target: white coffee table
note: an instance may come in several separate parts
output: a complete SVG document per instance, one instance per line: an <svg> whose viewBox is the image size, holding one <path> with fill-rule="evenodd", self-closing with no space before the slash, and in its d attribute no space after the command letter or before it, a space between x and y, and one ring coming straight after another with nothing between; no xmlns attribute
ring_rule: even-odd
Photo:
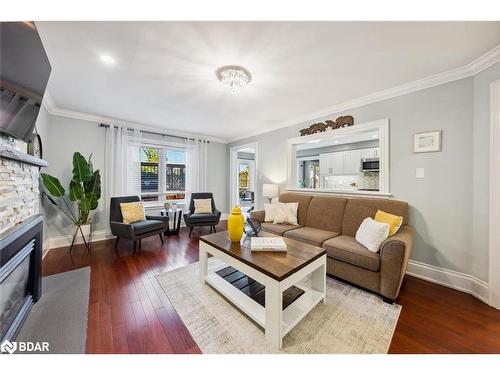
<svg viewBox="0 0 500 375"><path fill-rule="evenodd" d="M202 283L206 283L219 292L255 322L264 328L266 337L275 348L282 348L282 338L319 303L325 301L326 285L326 250L291 239L284 238L287 245L287 252L250 252L250 238L246 238L240 243L233 243L229 240L227 232L220 232L201 237L199 245L199 278ZM225 265L230 266L239 271L240 283L233 283L227 281L231 278L225 278L215 272L208 272L207 259L209 254L222 261ZM311 280L310 287L298 287L304 292L283 309L283 293L291 291L292 297L296 297L296 288L289 289L310 275ZM257 297L249 291L250 287L240 288L246 281L255 285L262 284L265 289L265 307L256 301ZM260 236L274 236L273 234L261 232ZM244 280L241 274L250 279Z"/></svg>

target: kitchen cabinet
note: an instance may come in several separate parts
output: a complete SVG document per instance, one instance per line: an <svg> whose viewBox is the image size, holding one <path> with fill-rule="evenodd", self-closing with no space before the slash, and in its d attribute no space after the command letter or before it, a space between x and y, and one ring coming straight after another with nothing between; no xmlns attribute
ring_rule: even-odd
<svg viewBox="0 0 500 375"><path fill-rule="evenodd" d="M352 150L344 152L345 156L344 159L344 167L343 174L346 175L356 175L360 173L361 165L361 150Z"/></svg>
<svg viewBox="0 0 500 375"><path fill-rule="evenodd" d="M361 150L348 150L350 151L345 151L321 154L320 155L320 175L354 175L360 173L361 155Z"/></svg>
<svg viewBox="0 0 500 375"><path fill-rule="evenodd" d="M362 159L375 158L379 158L379 149L377 146L376 148L372 148L362 149L361 152L361 157Z"/></svg>

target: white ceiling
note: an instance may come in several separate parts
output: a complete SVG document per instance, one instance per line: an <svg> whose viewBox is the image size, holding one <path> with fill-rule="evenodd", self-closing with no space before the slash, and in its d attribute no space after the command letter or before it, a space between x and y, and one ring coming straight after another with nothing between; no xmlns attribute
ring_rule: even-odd
<svg viewBox="0 0 500 375"><path fill-rule="evenodd" d="M53 69L48 89L58 107L70 110L117 118L156 127L232 139L246 133L258 131L345 101L465 65L500 44L500 22L214 22L36 22ZM218 67L231 64L244 65L252 74L252 83L235 96L223 89L213 73ZM98 57L102 54L111 55L117 61L114 66L104 65Z"/></svg>

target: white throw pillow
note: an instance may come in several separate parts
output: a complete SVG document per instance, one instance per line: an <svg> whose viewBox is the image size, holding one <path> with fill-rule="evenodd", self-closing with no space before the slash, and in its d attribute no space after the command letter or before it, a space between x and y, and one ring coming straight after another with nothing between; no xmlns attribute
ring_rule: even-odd
<svg viewBox="0 0 500 375"><path fill-rule="evenodd" d="M378 252L383 241L387 240L389 233L389 227L390 227L388 223L380 223L369 217L368 216L361 224L356 233L355 237L356 241L363 245L371 251L374 252Z"/></svg>
<svg viewBox="0 0 500 375"><path fill-rule="evenodd" d="M279 207L281 203L272 203L270 204L264 204L265 216L264 222L274 222L276 214L281 211Z"/></svg>
<svg viewBox="0 0 500 375"><path fill-rule="evenodd" d="M213 199L210 198L206 199L194 199L195 214L212 213L212 200Z"/></svg>
<svg viewBox="0 0 500 375"><path fill-rule="evenodd" d="M277 214L275 215L274 224L285 224L298 225L297 215L298 207L298 201L293 203L280 203L279 210Z"/></svg>

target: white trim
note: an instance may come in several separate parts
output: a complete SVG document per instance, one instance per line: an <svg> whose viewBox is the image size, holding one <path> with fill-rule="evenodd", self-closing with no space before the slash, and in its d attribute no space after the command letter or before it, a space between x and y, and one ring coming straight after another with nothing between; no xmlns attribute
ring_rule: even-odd
<svg viewBox="0 0 500 375"><path fill-rule="evenodd" d="M345 190L323 189L312 189L290 188L285 188L285 191L290 192L302 193L310 195L332 195L347 196L345 197L352 196L360 197L385 198L392 197L392 193L384 193L376 191L351 191Z"/></svg>
<svg viewBox="0 0 500 375"><path fill-rule="evenodd" d="M489 296L490 305L500 310L500 169L500 80L496 80L490 84L490 108L491 114L490 137L490 182L489 225L489 283L490 287Z"/></svg>
<svg viewBox="0 0 500 375"><path fill-rule="evenodd" d="M418 261L410 260L408 266L406 274L412 276L437 284L467 293L486 303L488 303L489 296L488 283L473 276L444 268L426 264Z"/></svg>
<svg viewBox="0 0 500 375"><path fill-rule="evenodd" d="M244 144L241 145L230 147L230 183L229 206L230 211L235 203L235 199L234 193L236 189L238 179L237 168L237 160L238 162L237 154L238 150L250 148L254 150L254 183L253 181L254 189L254 198L255 196L254 206L258 208L258 195L256 193L259 183L258 142L253 142Z"/></svg>
<svg viewBox="0 0 500 375"><path fill-rule="evenodd" d="M301 189L296 187L296 157L293 146L310 143L312 141L329 139L333 139L351 134L373 130L377 130L379 134L380 163L379 192L370 192L364 191L360 194L367 195L390 195L390 184L389 141L389 119L381 119L379 120L364 123L351 127L342 128L305 136L294 137L287 140L287 190L292 190L309 192L312 189ZM325 193L340 192L334 190L324 189L313 189L313 191L317 191ZM357 192L341 192L342 193L359 195Z"/></svg>
<svg viewBox="0 0 500 375"><path fill-rule="evenodd" d="M53 115L82 120L93 122L97 124L103 123L106 124L119 124L143 131L148 131L173 135L173 136L186 137L197 139L198 138L217 143L228 143L225 139L203 135L184 132L151 126L128 121L122 119L91 114L88 113L59 108L48 91L46 91L44 95L44 99L42 103L48 112Z"/></svg>
<svg viewBox="0 0 500 375"><path fill-rule="evenodd" d="M341 112L364 106L411 93L473 76L492 65L500 61L500 45L499 45L468 64L458 68L450 70L384 90L379 91L365 96L353 99L316 111L310 112L283 122L268 126L264 129L257 130L244 133L240 133L237 137L229 138L227 143L230 143L250 137L266 133L283 128L308 122L313 123L320 118Z"/></svg>
<svg viewBox="0 0 500 375"><path fill-rule="evenodd" d="M414 92L473 76L492 65L500 61L500 45L499 45L468 64L458 68L450 70L384 90L379 91L365 96L353 99L316 111L310 112L283 122L268 126L264 129L243 133L233 138L225 139L180 132L177 131L147 126L115 118L100 116L82 112L74 111L58 107L48 91L45 92L43 103L49 114L101 123L117 123L144 130L148 130L156 132L163 132L184 137L199 137L211 141L219 143L230 143L250 137L266 133L272 131L306 122L313 122L322 117L389 99Z"/></svg>
<svg viewBox="0 0 500 375"><path fill-rule="evenodd" d="M45 249L43 257L45 257L50 250L62 247L70 247L73 236L70 233L69 235L65 235L48 237L44 242L44 249ZM92 243L115 238L115 235L106 235L106 230L102 230L98 231L94 231L92 237ZM76 238L75 244L82 244L83 241L80 235ZM220 220L227 220L229 215L227 213L223 213ZM183 220L181 220L181 227L185 227L185 224ZM163 209L163 207L158 207L158 209Z"/></svg>
<svg viewBox="0 0 500 375"><path fill-rule="evenodd" d="M49 251L53 249L63 247L70 246L72 241L73 235L69 234L71 235L53 236L48 238ZM101 230L99 231L94 231L92 235L92 243L113 238L116 236L110 235L106 235L106 230ZM83 242L81 235L79 235L75 241L75 244L82 244Z"/></svg>

